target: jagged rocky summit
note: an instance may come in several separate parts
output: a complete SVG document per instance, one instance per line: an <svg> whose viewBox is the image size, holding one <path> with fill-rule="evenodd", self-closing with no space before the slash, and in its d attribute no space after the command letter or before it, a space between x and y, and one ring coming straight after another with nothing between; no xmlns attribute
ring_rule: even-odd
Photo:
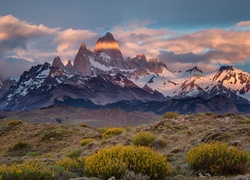
<svg viewBox="0 0 250 180"><path fill-rule="evenodd" d="M152 111L156 113L162 113L169 110L184 113L215 111L213 112L248 112L250 97L249 91L250 87L250 74L232 66L223 66L216 71L211 73L205 73L196 66L185 71L179 72L172 72L168 69L167 65L157 59L149 59L143 54L139 54L132 58L124 59L117 40L109 32L97 40L94 50L92 51L87 48L86 44L82 43L72 63L70 59L66 65L63 64L59 56L55 57L52 64L46 63L35 66L22 74L17 82L10 80L4 82L0 81L0 109L9 110L24 110L52 106L50 105L62 104L79 107L94 108L111 108L118 107L130 111L134 110L147 111Z"/></svg>

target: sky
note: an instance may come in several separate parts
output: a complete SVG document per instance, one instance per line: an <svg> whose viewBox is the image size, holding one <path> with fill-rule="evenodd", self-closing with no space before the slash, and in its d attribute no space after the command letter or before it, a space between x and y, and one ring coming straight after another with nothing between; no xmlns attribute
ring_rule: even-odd
<svg viewBox="0 0 250 180"><path fill-rule="evenodd" d="M215 70L222 65L233 65L246 71L250 72L250 0L128 0L124 1L120 0L44 0L40 1L34 0L0 0L0 80L19 76L24 70L28 70L31 66L47 62L51 63L56 56L60 56L63 61L74 60L76 54L81 44L84 42L90 50L93 50L96 41L107 32L111 32L119 44L122 53L124 57L134 57L138 54L145 54L148 59L153 58L157 58L167 64L168 68L173 71L187 69L196 65L204 71L210 71Z"/></svg>

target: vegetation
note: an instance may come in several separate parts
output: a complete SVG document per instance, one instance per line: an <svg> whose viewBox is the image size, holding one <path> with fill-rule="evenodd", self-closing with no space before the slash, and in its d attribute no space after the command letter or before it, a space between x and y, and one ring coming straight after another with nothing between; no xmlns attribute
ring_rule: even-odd
<svg viewBox="0 0 250 180"><path fill-rule="evenodd" d="M117 178L124 176L127 169L132 171L136 173L147 174L151 179L155 179L161 177L171 174L172 170L170 166L165 157L159 154L155 151L151 149L145 147L125 146L114 146L109 148L105 148L99 151L95 154L85 159L84 169L85 173L91 176L107 179L113 176Z"/></svg>
<svg viewBox="0 0 250 180"><path fill-rule="evenodd" d="M122 128L111 128L107 129L107 130L103 132L102 137L105 138L110 138L120 134L124 132L125 130Z"/></svg>
<svg viewBox="0 0 250 180"><path fill-rule="evenodd" d="M56 130L57 129L49 131L48 131L43 134L42 133L41 140L42 141L43 141L55 139L59 139L63 137L64 135L68 133L67 130L63 129L58 129Z"/></svg>
<svg viewBox="0 0 250 180"><path fill-rule="evenodd" d="M24 163L18 164L15 163L9 166L3 165L0 166L0 175L2 179L3 180L16 180L20 179L39 180L44 180L42 179L50 180L54 179L54 171L46 166L45 163L38 161L25 161Z"/></svg>
<svg viewBox="0 0 250 180"><path fill-rule="evenodd" d="M249 158L246 152L238 150L238 148L236 147L229 147L224 143L218 142L214 142L216 143L205 144L199 145L191 149L188 153L187 160L193 169L197 171L209 173L213 175L224 175L235 174L244 173L247 169L247 163L249 159Z"/></svg>
<svg viewBox="0 0 250 180"><path fill-rule="evenodd" d="M22 121L20 120L13 120L9 122L8 125L18 125L22 124Z"/></svg>
<svg viewBox="0 0 250 180"><path fill-rule="evenodd" d="M89 127L85 124L80 124L80 127Z"/></svg>
<svg viewBox="0 0 250 180"><path fill-rule="evenodd" d="M175 112L167 112L160 118L165 119L171 119L178 118L179 117L179 113Z"/></svg>
<svg viewBox="0 0 250 180"><path fill-rule="evenodd" d="M155 138L154 134L150 132L147 132L143 131L141 132L140 132L133 137L132 141L134 145L139 146L151 146Z"/></svg>
<svg viewBox="0 0 250 180"><path fill-rule="evenodd" d="M72 159L76 159L80 157L81 156L81 152L83 152L79 149L75 149L77 150L74 150L67 155L67 157L71 158Z"/></svg>
<svg viewBox="0 0 250 180"><path fill-rule="evenodd" d="M37 179L60 179L64 180L73 178L90 179L107 179L113 176L126 180L159 179L200 179L196 176L207 176L206 179L221 179L220 175L225 176L229 179L249 179L250 175L250 143L249 138L250 130L248 126L250 117L249 115L239 115L229 114L223 115L212 113L201 113L197 114L179 115L178 118L162 119L151 124L142 124L138 126L125 126L122 128L82 128L78 125L74 125L54 123L23 123L17 126L13 125L9 125L10 120L0 120L0 140L2 143L0 147L0 179L31 179L35 175ZM26 168L31 166L35 168L32 170ZM117 134L115 129L122 129ZM40 166L32 164L36 162L40 164ZM222 142L214 143L217 139ZM163 177L170 174L172 170L171 176ZM42 166L46 167L45 171ZM200 145L196 146L198 142Z"/></svg>
<svg viewBox="0 0 250 180"><path fill-rule="evenodd" d="M80 144L81 146L85 146L92 142L95 142L96 140L91 138L87 138L82 140L81 139Z"/></svg>
<svg viewBox="0 0 250 180"><path fill-rule="evenodd" d="M26 156L34 157L39 156L39 153L37 152L28 152L27 151Z"/></svg>
<svg viewBox="0 0 250 180"><path fill-rule="evenodd" d="M24 142L18 142L18 143L14 145L11 149L12 150L22 150L30 147L30 145L28 143Z"/></svg>
<svg viewBox="0 0 250 180"><path fill-rule="evenodd" d="M62 166L65 170L76 173L76 174L81 175L82 175L84 166L84 158L80 158L74 159L66 157L67 158L64 158L56 162L56 165Z"/></svg>

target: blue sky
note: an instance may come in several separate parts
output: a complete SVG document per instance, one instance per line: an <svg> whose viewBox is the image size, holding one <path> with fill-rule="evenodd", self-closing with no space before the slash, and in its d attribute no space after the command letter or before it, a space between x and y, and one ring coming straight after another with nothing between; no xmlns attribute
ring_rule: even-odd
<svg viewBox="0 0 250 180"><path fill-rule="evenodd" d="M242 68L250 72L250 15L249 10L250 4L249 0L171 0L129 0L125 1L117 0L76 0L72 1L66 0L45 0L41 1L29 0L0 0L0 79L19 75L23 70L27 70L31 65L42 63L46 61L51 62L55 56L59 56L65 61L69 59L73 60L81 43L84 41L89 49L93 50L96 40L108 31L112 33L118 41L123 55L133 57L137 54L143 53L149 58L155 57L166 63L170 69L177 70L198 65L201 69L214 70L221 64L232 64ZM14 65L19 68L13 68Z"/></svg>

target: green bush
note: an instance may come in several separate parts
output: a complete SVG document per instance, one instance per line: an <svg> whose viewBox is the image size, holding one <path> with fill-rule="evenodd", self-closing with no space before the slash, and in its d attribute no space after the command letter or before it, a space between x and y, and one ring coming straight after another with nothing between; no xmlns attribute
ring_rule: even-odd
<svg viewBox="0 0 250 180"><path fill-rule="evenodd" d="M105 148L99 151L92 156L86 157L84 165L84 170L87 175L97 177L104 179L107 179L113 176L116 178L120 178L126 174L126 169L134 172L137 174L141 173L141 174L149 176L152 179L156 179L168 175L172 172L171 168L166 159L166 157L159 154L155 151L146 147L128 146L112 146L114 147Z"/></svg>
<svg viewBox="0 0 250 180"><path fill-rule="evenodd" d="M143 131L141 132L140 132L133 137L132 139L132 143L137 146L148 146L152 145L152 141L153 142L155 138L154 134L150 133L152 132L147 132Z"/></svg>
<svg viewBox="0 0 250 180"><path fill-rule="evenodd" d="M218 142L214 142L216 143L205 144L199 145L189 150L187 157L187 160L191 167L196 171L209 173L213 175L222 175L235 174L244 173L247 169L247 163L249 159L248 154L244 151L238 150L237 147L229 147L224 143Z"/></svg>
<svg viewBox="0 0 250 180"><path fill-rule="evenodd" d="M91 138L87 138L82 140L81 139L80 144L81 146L85 146L92 142L95 142L96 140Z"/></svg>
<svg viewBox="0 0 250 180"><path fill-rule="evenodd" d="M34 157L39 156L39 153L37 152L28 152L27 151L26 156Z"/></svg>
<svg viewBox="0 0 250 180"><path fill-rule="evenodd" d="M54 179L54 174L53 170L48 168L45 164L45 163L37 161L25 161L24 163L18 164L15 163L9 166L3 165L0 166L0 176L2 179L3 180L26 180L50 180Z"/></svg>
<svg viewBox="0 0 250 180"><path fill-rule="evenodd" d="M103 132L102 137L105 138L110 138L120 134L124 132L125 130L122 128L111 128L107 129L107 130Z"/></svg>
<svg viewBox="0 0 250 180"><path fill-rule="evenodd" d="M171 119L178 118L179 117L179 113L175 112L167 112L160 118L163 119Z"/></svg>
<svg viewBox="0 0 250 180"><path fill-rule="evenodd" d="M18 125L22 124L22 121L20 120L13 120L9 122L8 125Z"/></svg>

